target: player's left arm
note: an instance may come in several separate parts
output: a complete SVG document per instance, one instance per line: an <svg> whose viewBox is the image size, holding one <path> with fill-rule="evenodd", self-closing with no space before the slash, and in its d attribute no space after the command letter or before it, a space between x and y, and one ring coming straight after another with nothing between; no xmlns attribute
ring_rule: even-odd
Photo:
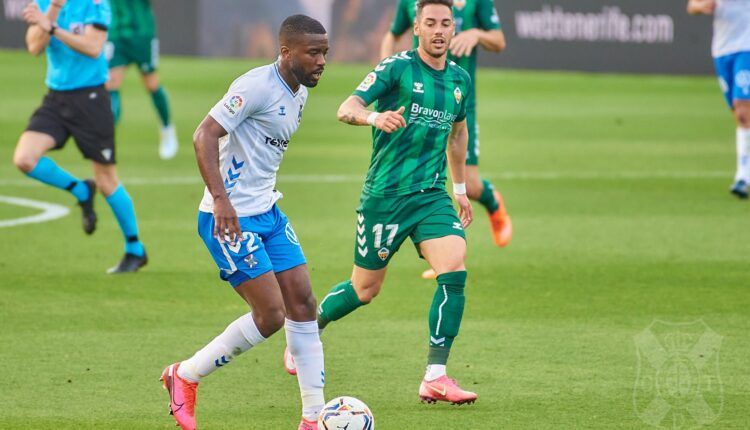
<svg viewBox="0 0 750 430"><path fill-rule="evenodd" d="M465 117L463 120L454 123L449 136L447 149L446 153L453 183L454 193L454 197L459 207L459 216L464 227L468 227L471 223L473 218L472 207L466 193L465 172L468 144L468 130Z"/></svg>
<svg viewBox="0 0 750 430"><path fill-rule="evenodd" d="M494 5L492 0L480 0L477 6L477 16L479 28L468 29L457 34L451 41L450 49L452 54L457 57L466 56L470 56L474 48L478 45L489 51L498 53L504 50L506 46L506 40L500 24L499 15Z"/></svg>

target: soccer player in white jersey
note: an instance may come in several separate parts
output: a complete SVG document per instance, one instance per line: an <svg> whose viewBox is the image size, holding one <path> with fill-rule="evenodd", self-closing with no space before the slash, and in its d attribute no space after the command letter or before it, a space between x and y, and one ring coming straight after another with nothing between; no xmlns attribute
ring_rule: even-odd
<svg viewBox="0 0 750 430"><path fill-rule="evenodd" d="M721 89L736 121L737 170L734 183L730 189L731 193L742 199L748 199L748 187L750 183L750 0L689 0L687 8L690 14L714 14L712 53Z"/></svg>
<svg viewBox="0 0 750 430"><path fill-rule="evenodd" d="M318 21L304 15L293 15L284 21L279 32L280 56L275 63L251 70L234 81L225 95L210 111L193 135L196 157L206 188L199 210L198 231L218 267L221 279L228 281L253 310L233 321L223 332L188 359L168 366L162 374L162 380L170 395L170 410L181 429L196 429L195 408L197 387L202 378L228 364L241 353L256 346L284 326L288 347L296 362L302 401L302 417L299 430L317 430L317 417L324 404L324 359L316 319L316 302L312 292L305 258L296 235L286 216L275 204L283 195L275 189L276 174L293 133L298 129L309 88L316 86L324 69L328 45L326 31Z"/></svg>

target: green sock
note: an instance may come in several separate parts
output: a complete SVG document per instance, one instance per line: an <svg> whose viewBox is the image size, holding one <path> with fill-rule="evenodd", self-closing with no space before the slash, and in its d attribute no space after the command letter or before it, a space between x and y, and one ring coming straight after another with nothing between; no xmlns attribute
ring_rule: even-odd
<svg viewBox="0 0 750 430"><path fill-rule="evenodd" d="M339 320L364 304L359 299L354 289L351 281L348 280L333 287L328 293L320 302L318 309L318 324L321 329L325 327L329 322Z"/></svg>
<svg viewBox="0 0 750 430"><path fill-rule="evenodd" d="M121 113L121 102L119 89L110 91L111 103L111 108L113 113L114 119L116 125L119 121Z"/></svg>
<svg viewBox="0 0 750 430"><path fill-rule="evenodd" d="M166 92L161 85L157 90L151 93L152 101L157 111L161 121L162 125L166 127L170 124L170 114L169 103L168 98Z"/></svg>
<svg viewBox="0 0 750 430"><path fill-rule="evenodd" d="M467 275L466 270L441 274L437 278L438 285L429 313L430 336L428 360L428 364L446 364L454 339L458 334L462 318L465 302L464 292Z"/></svg>
<svg viewBox="0 0 750 430"><path fill-rule="evenodd" d="M494 187L488 180L482 179L483 186L483 190L478 200L479 203L482 204L489 213L494 213L499 207L499 202L495 199L494 192Z"/></svg>

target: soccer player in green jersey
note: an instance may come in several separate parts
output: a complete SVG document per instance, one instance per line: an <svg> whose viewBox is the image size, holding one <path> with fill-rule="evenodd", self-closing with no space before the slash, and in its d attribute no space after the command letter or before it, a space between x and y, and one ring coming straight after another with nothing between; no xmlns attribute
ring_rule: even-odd
<svg viewBox="0 0 750 430"><path fill-rule="evenodd" d="M465 174L468 134L466 119L472 87L468 73L446 57L455 26L450 0L420 0L414 29L419 39L418 48L386 58L370 73L338 110L338 119L348 124L373 127L373 151L359 206L352 278L333 287L321 302L318 311L318 324L321 329L371 301L380 292L389 261L407 238L411 238L419 253L437 272L437 287L429 313L429 349L427 370L419 391L421 399L428 402L445 401L457 404L474 402L478 395L462 389L446 375L446 365L451 347L458 334L465 303L464 291L467 275L464 263L466 248L464 229L472 221L472 208L466 193ZM446 163L451 169L454 197L459 207L458 216L446 188ZM287 359L285 363L288 372L293 373L294 362ZM366 108L372 103L376 103L374 112Z"/></svg>
<svg viewBox="0 0 750 430"><path fill-rule="evenodd" d="M157 38L155 21L149 0L110 0L113 18L108 40L107 49L110 71L110 78L106 86L111 95L113 113L117 122L121 115L121 107L120 88L127 65L135 64L139 69L144 87L149 93L160 120L160 139L159 154L162 159L171 159L176 155L178 148L176 131L170 117L170 108L167 94L160 82L157 70L159 54L159 42Z"/></svg>
<svg viewBox="0 0 750 430"><path fill-rule="evenodd" d="M489 215L493 239L497 246L504 247L510 242L512 234L512 225L501 196L490 182L480 176L478 168L479 160L479 130L476 117L476 90L477 46L481 46L490 52L501 52L505 47L505 38L501 28L499 17L492 0L453 0L453 10L457 34L451 41L449 48L449 58L467 71L472 79L472 90L467 100L467 124L469 135L466 175L467 193L470 199L477 201L486 209ZM386 58L394 53L396 42L412 28L416 14L417 0L398 0L396 13L389 32L384 36L381 46L381 58ZM423 276L427 278L434 277L434 272L430 269ZM414 46L418 45L415 35Z"/></svg>

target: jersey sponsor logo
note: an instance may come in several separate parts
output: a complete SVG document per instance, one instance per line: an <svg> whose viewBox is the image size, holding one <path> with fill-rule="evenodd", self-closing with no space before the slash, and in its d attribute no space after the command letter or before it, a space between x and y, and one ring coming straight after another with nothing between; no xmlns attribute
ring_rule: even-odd
<svg viewBox="0 0 750 430"><path fill-rule="evenodd" d="M423 83L419 82L414 82L413 92L416 93L424 93L423 87Z"/></svg>
<svg viewBox="0 0 750 430"><path fill-rule="evenodd" d="M456 119L457 115L447 110L443 111L421 106L417 103L413 102L410 109L409 123L422 124L427 126L430 128L449 129L451 125Z"/></svg>
<svg viewBox="0 0 750 430"><path fill-rule="evenodd" d="M744 95L750 95L750 70L741 70L736 74L735 79L737 86L741 88Z"/></svg>
<svg viewBox="0 0 750 430"><path fill-rule="evenodd" d="M282 152L287 150L289 142L289 140L280 139L268 137L265 137L265 143L281 150Z"/></svg>
<svg viewBox="0 0 750 430"><path fill-rule="evenodd" d="M244 101L242 97L238 95L233 95L225 102L223 106L227 111L230 115L235 116L244 103Z"/></svg>
<svg viewBox="0 0 750 430"><path fill-rule="evenodd" d="M456 87L454 91L454 96L457 104L459 104L461 100L463 95L460 89L461 88Z"/></svg>
<svg viewBox="0 0 750 430"><path fill-rule="evenodd" d="M357 88L358 91L368 91L376 81L377 80L377 76L375 72L372 72L368 74Z"/></svg>

